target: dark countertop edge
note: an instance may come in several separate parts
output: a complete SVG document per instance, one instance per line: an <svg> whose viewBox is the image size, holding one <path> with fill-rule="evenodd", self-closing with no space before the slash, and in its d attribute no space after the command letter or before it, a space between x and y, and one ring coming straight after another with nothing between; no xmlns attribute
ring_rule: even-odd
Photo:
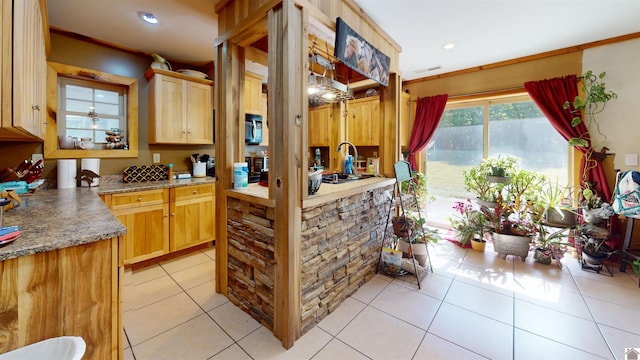
<svg viewBox="0 0 640 360"><path fill-rule="evenodd" d="M97 192L100 195L105 195L130 192L140 191L169 188L212 183L216 182L215 178L207 176L208 177L197 178L181 179L154 181L136 183L124 183L120 182L116 183L111 183L99 186Z"/></svg>

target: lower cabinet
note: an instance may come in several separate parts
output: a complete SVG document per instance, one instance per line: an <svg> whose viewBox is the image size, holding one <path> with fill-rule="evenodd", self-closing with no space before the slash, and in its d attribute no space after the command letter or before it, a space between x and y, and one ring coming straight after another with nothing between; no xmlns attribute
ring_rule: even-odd
<svg viewBox="0 0 640 360"><path fill-rule="evenodd" d="M115 215L127 229L127 233L123 238L123 245L120 249L124 265L132 264L146 260L215 240L215 184L202 184L189 186L114 194L104 196L105 201Z"/></svg>
<svg viewBox="0 0 640 360"><path fill-rule="evenodd" d="M211 241L215 238L215 193L213 184L204 184L200 185L174 188L170 189L170 251L176 251Z"/></svg>

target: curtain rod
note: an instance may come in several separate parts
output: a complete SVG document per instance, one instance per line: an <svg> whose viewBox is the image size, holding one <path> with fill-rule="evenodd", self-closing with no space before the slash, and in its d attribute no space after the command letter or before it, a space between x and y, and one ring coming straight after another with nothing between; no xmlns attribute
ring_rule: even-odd
<svg viewBox="0 0 640 360"><path fill-rule="evenodd" d="M514 86L516 87L511 87L507 88L490 90L483 91L471 93L452 95L448 96L448 99L452 99L464 97L468 97L482 95L491 94L498 95L506 92L510 92L515 90L519 90L526 91L523 86ZM412 103L417 101L417 99L415 100L409 100L408 103Z"/></svg>

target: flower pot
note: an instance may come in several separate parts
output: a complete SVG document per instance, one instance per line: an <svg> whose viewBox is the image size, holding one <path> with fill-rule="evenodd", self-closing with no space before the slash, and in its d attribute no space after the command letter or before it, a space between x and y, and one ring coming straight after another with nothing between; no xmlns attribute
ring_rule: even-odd
<svg viewBox="0 0 640 360"><path fill-rule="evenodd" d="M494 250L504 259L507 255L511 255L520 256L524 262L529 252L530 238L527 236L519 236L507 234L492 233L492 238L494 246Z"/></svg>
<svg viewBox="0 0 640 360"><path fill-rule="evenodd" d="M534 254L534 260L539 263L544 264L546 265L551 264L552 258L550 254L545 254L543 250L538 248L536 248Z"/></svg>
<svg viewBox="0 0 640 360"><path fill-rule="evenodd" d="M398 242L397 249L403 252L403 257L410 258L412 253L417 262L422 266L426 265L427 257L427 248L425 243L417 243L411 244L404 239L400 239Z"/></svg>
<svg viewBox="0 0 640 360"><path fill-rule="evenodd" d="M496 207L497 207L498 203L496 202L487 201L478 199L476 200L479 206L483 206L488 208L493 209Z"/></svg>
<svg viewBox="0 0 640 360"><path fill-rule="evenodd" d="M605 252L589 252L582 250L582 257L585 263L586 263L590 265L601 265L609 258L610 254Z"/></svg>
<svg viewBox="0 0 640 360"><path fill-rule="evenodd" d="M412 232L415 228L415 222L411 219L410 219L405 216L395 216L392 220L393 230L395 235L399 237L411 237Z"/></svg>
<svg viewBox="0 0 640 360"><path fill-rule="evenodd" d="M474 238L474 239L471 240L471 245L473 250L481 252L483 252L485 251L486 241L479 239Z"/></svg>
<svg viewBox="0 0 640 360"><path fill-rule="evenodd" d="M510 181L510 177L506 176L496 176L490 175L488 176L487 177L487 181L491 183L509 183Z"/></svg>
<svg viewBox="0 0 640 360"><path fill-rule="evenodd" d="M575 226L577 221L575 212L565 209L561 209L557 210L555 209L551 209L546 212L545 217L545 223L550 225L559 227L570 228Z"/></svg>

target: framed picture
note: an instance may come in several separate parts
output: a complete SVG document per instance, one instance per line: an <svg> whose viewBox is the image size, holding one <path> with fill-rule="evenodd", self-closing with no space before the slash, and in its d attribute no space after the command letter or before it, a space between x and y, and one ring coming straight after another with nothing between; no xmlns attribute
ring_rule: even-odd
<svg viewBox="0 0 640 360"><path fill-rule="evenodd" d="M384 86L388 85L390 61L390 57L381 52L365 40L350 27L340 18L338 17L336 21L336 37L334 49L334 56L350 68Z"/></svg>

